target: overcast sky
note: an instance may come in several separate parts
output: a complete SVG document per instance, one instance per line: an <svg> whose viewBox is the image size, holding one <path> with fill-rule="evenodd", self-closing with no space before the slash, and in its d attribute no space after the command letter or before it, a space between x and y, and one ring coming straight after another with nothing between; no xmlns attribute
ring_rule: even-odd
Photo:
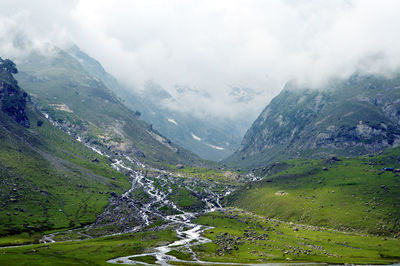
<svg viewBox="0 0 400 266"><path fill-rule="evenodd" d="M47 42L62 46L66 44L75 43L83 50L101 62L106 70L134 89L142 89L144 84L150 80L159 84L175 96L175 85L192 87L210 98L190 94L181 98L179 103L171 107L200 114L213 114L220 117L234 116L240 113L250 113L255 117L280 90L288 80L294 79L311 86L323 86L323 82L333 76L345 77L356 71L386 73L391 73L399 66L400 58L400 1L370 0L338 0L258 1L212 0L208 1L194 0L107 0L0 0L0 57L13 57L18 52L10 41L15 33L31 39L37 47ZM255 99L247 103L237 104L229 94L233 87L247 87L259 93Z"/></svg>

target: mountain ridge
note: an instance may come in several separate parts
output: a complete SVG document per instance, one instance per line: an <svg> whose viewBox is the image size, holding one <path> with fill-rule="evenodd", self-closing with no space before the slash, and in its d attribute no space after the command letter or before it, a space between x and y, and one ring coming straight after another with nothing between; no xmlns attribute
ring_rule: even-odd
<svg viewBox="0 0 400 266"><path fill-rule="evenodd" d="M139 120L135 113L123 105L120 99L97 78L86 72L78 61L68 53L55 47L55 51L50 55L46 55L39 53L33 53L21 60L20 73L16 76L20 84L30 93L32 98L41 110L50 116L68 131L76 135L78 131L85 142L97 144L107 150L122 151L142 160L154 163L160 162L192 164L201 163L201 159L182 148L174 144L169 140L143 121Z"/></svg>
<svg viewBox="0 0 400 266"><path fill-rule="evenodd" d="M353 75L350 79L333 81L326 89L317 89L297 88L292 84L288 84L282 92L271 101L255 121L243 139L240 148L229 158L225 162L229 165L237 164L247 168L256 167L281 160L297 158L319 158L334 155L343 155L354 156L378 152L391 147L397 147L400 143L400 116L398 112L400 105L400 76L389 78L371 75Z"/></svg>

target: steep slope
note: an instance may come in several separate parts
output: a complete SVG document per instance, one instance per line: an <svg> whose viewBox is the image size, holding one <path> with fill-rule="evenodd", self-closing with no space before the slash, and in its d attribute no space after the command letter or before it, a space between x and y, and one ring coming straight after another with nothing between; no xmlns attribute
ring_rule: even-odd
<svg viewBox="0 0 400 266"><path fill-rule="evenodd" d="M38 52L30 54L30 56L21 61L20 72L17 77L20 83L32 96L34 101L38 104L39 108L73 134L79 132L85 142L89 142L101 145L104 149L125 153L139 158L143 161L152 162L161 161L173 164L179 163L190 164L200 163L200 159L195 155L172 143L143 121L139 120L137 114L124 106L118 98L97 78L85 71L79 61L63 50L54 48L52 52L45 55Z"/></svg>
<svg viewBox="0 0 400 266"><path fill-rule="evenodd" d="M266 217L281 219L289 222L321 226L349 231L353 230L393 236L398 235L400 228L400 176L399 171L400 148L386 150L381 156L365 156L352 158L336 157L326 160L312 160L296 159L258 169L255 174L265 177L261 181L252 183L230 195L227 201L229 205L244 209Z"/></svg>
<svg viewBox="0 0 400 266"><path fill-rule="evenodd" d="M242 138L249 124L225 119L206 118L200 118L192 114L173 111L169 109L165 106L165 101L174 101L175 99L165 90L157 84L152 82L147 83L144 89L141 93L130 90L120 84L113 76L106 72L99 62L82 51L77 46L73 46L66 51L78 60L86 71L103 82L106 86L122 99L125 105L133 110L139 112L143 120L153 125L153 127L175 143L195 153L203 158L211 160L220 160L232 154L239 146ZM192 94L194 92L188 88L177 88L181 95L189 90ZM243 92L239 91L236 87L234 91L241 100L243 100Z"/></svg>
<svg viewBox="0 0 400 266"><path fill-rule="evenodd" d="M236 164L247 168L264 165L271 162L291 158L320 158L331 154L346 155L359 155L371 153L398 146L400 142L400 87L400 77L388 78L377 76L363 76L355 75L345 81L333 81L328 88L317 90L296 88L293 84L288 84L284 90L272 100L253 124L246 134L238 151L226 161L230 164Z"/></svg>
<svg viewBox="0 0 400 266"><path fill-rule="evenodd" d="M130 184L126 177L110 167L108 159L96 153L49 123L43 115L30 103L26 102L27 95L19 87L10 72L5 73L4 69L0 69L1 82L2 86L1 93L5 90L14 92L13 96L8 102L13 106L18 107L18 117L2 109L0 115L0 235L24 232L30 232L61 228L73 227L93 222L97 214L101 213L107 204L112 191L120 193L129 188Z"/></svg>
<svg viewBox="0 0 400 266"><path fill-rule="evenodd" d="M12 75L18 72L15 63L8 59L3 60L0 56L0 101L1 111L13 118L16 122L25 127L29 127L30 124L25 112L27 93L22 90L18 85L16 80L14 79Z"/></svg>

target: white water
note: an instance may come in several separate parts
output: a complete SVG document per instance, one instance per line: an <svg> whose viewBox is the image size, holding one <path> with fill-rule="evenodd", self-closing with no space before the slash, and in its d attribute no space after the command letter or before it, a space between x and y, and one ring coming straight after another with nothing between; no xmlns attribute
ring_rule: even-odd
<svg viewBox="0 0 400 266"><path fill-rule="evenodd" d="M166 205L172 206L173 209L182 214L171 215L167 216L159 215L167 222L167 226L172 226L176 227L176 234L179 239L171 244L155 248L153 252L149 253L132 255L113 259L108 261L108 263L138 265L150 265L145 263L128 259L141 256L150 255L155 257L159 265L170 265L169 262L190 262L199 264L218 265L280 265L276 263L272 264L248 264L236 263L208 262L199 260L190 247L210 242L211 240L201 236L205 230L212 228L190 222L190 221L201 213L214 211L222 208L219 201L219 196L215 192L209 191L209 197L205 197L203 200L205 204L205 209L197 213L186 212L177 207L174 203L168 200L166 194L154 186L154 181L145 177L141 172L137 171L126 165L122 159L117 159L110 165L119 172L128 171L132 179L132 188L123 194L121 198L129 199L133 190L140 187L150 196L150 202L142 206L139 212L144 221L143 225L132 228L129 232L136 232L149 225L149 213L153 214L158 207L154 206L160 202ZM177 247L185 247L192 256L193 261L186 261L180 260L175 257L165 254ZM99 154L110 158L110 156L96 148L82 141L81 137L77 135L76 140L82 143L87 147ZM55 243L54 236L61 232L57 232L52 234L46 235L41 239L41 243ZM124 155L124 158L130 163L140 168L147 168L144 164L137 160ZM70 131L66 130L52 120L48 114L43 113L46 118L55 126L65 131L70 135L72 135ZM171 174L163 170L148 168L154 170L164 174ZM77 233L88 238L93 238L89 235L78 232ZM252 180L257 180L257 177L252 176ZM225 195L226 196L232 191L227 191ZM172 192L170 187L167 192ZM279 264L282 265L290 265L288 264ZM174 175L180 176L178 173ZM161 179L161 176L156 177ZM122 233L112 234L117 235Z"/></svg>

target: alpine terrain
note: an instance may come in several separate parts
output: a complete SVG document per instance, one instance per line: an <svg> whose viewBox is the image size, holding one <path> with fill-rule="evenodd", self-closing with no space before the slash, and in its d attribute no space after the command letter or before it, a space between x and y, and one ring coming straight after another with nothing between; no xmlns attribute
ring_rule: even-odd
<svg viewBox="0 0 400 266"><path fill-rule="evenodd" d="M176 1L52 1L2 0L0 14L0 265L331 265L398 265L400 261L400 47L398 32L400 3L396 1Z"/></svg>
<svg viewBox="0 0 400 266"><path fill-rule="evenodd" d="M348 79L331 81L326 87L319 89L298 88L294 82L288 83L280 94L273 99L254 122L245 135L239 149L225 161L231 165L239 165L247 168L256 167L286 159L301 158L321 158L338 155L354 156L376 153L392 147L397 147L400 142L400 116L398 111L400 107L400 79L399 75L389 78L381 76L355 74Z"/></svg>

